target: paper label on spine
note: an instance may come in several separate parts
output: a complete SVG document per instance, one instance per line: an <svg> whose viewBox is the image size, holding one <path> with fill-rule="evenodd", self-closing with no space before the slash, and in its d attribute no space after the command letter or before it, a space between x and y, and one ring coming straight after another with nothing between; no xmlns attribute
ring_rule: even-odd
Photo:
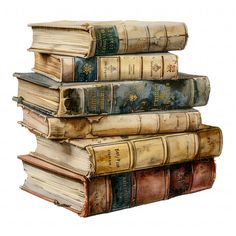
<svg viewBox="0 0 236 236"><path fill-rule="evenodd" d="M120 78L122 80L130 80L128 79L136 80L134 79L139 80L141 79L142 67L142 63L141 56L121 56L120 59L120 66L121 68L120 75L121 73Z"/></svg>
<svg viewBox="0 0 236 236"><path fill-rule="evenodd" d="M119 57L102 57L98 59L99 63L98 62L99 66L98 75L98 80L105 80L103 81L110 80L119 80L119 69L120 71L119 62Z"/></svg>

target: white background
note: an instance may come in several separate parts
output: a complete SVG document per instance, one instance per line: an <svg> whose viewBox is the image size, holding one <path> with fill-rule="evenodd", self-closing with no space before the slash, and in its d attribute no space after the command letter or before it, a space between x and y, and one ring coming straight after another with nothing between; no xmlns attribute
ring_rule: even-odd
<svg viewBox="0 0 236 236"><path fill-rule="evenodd" d="M9 0L0 2L0 110L1 128L0 147L1 151L0 174L1 185L0 190L0 235L63 235L80 235L84 234L111 235L148 235L152 234L161 235L236 235L235 223L236 205L236 198L235 183L236 177L235 128L236 118L235 113L236 75L236 30L235 26L236 16L236 8L233 1L211 1L203 0L193 1L175 0L111 1L98 0L68 1L17 1ZM25 72L30 71L33 65L33 54L25 50L31 46L32 33L27 23L57 20L73 20L154 20L183 21L187 23L189 31L189 40L185 50L176 52L179 57L180 70L184 72L206 75L210 78L212 91L208 105L199 109L202 113L203 121L208 124L216 125L222 128L224 136L224 147L221 157L217 159L217 176L216 181L212 189L194 194L175 198L165 201L84 219L71 212L53 205L20 190L19 186L23 183L25 176L21 162L16 158L17 154L25 154L35 148L35 137L25 129L18 126L17 121L21 119L22 112L11 99L13 95L17 95L17 81L12 76L12 72Z"/></svg>

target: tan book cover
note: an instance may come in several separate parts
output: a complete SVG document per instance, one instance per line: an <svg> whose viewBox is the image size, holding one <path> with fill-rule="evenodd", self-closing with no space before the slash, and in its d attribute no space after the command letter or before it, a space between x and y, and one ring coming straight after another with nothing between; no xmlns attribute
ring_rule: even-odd
<svg viewBox="0 0 236 236"><path fill-rule="evenodd" d="M18 123L27 128L32 132L38 135L51 139L93 138L111 136L136 135L166 133L173 133L189 131L196 131L201 126L201 117L200 112L194 109L190 109L176 110L149 112L133 114L98 116L85 117L65 118L60 118L49 116L35 110L33 110L21 105L23 109L23 119Z"/></svg>
<svg viewBox="0 0 236 236"><path fill-rule="evenodd" d="M35 53L35 64L33 70L57 81L68 83L71 82L82 82L105 81L134 80L151 80L178 79L178 58L176 55L169 53L154 53L132 54L123 55L103 56L97 56L90 58L73 57L49 54Z"/></svg>
<svg viewBox="0 0 236 236"><path fill-rule="evenodd" d="M110 21L96 22L74 21L57 21L55 22L36 23L28 25L33 29L33 41L30 50L36 52L50 53L73 56L84 57L92 57L96 55L109 55L146 52L164 52L174 50L179 50L184 49L188 37L187 28L185 24L181 22L159 22L137 21Z"/></svg>
<svg viewBox="0 0 236 236"><path fill-rule="evenodd" d="M109 137L90 139L71 139L58 141L54 140L50 140L39 136L37 138L37 149L30 154L51 163L57 165L74 172L88 177L105 175L155 167L165 165L185 162L220 155L222 148L223 137L220 128L203 125L198 131L166 134L148 135L124 136Z"/></svg>

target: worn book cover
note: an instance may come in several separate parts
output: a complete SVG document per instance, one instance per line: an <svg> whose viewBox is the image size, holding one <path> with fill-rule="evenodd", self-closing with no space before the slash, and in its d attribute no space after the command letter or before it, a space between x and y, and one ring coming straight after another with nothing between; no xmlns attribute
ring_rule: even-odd
<svg viewBox="0 0 236 236"><path fill-rule="evenodd" d="M197 106L203 106L207 104L210 91L210 86L209 79L205 76L200 76L178 73L179 80L132 81L77 83L60 83L50 79L47 77L37 73L15 73L14 76L18 78L19 83L18 92L18 103L25 105L29 105L43 112L51 115L57 117L89 116L96 115L121 114L162 110L185 109Z"/></svg>
<svg viewBox="0 0 236 236"><path fill-rule="evenodd" d="M123 54L145 52L164 52L172 50L180 50L185 48L188 36L187 28L185 24L181 22L159 22L137 21L103 21L98 22L68 21L57 21L53 22L36 23L28 25L32 28L33 34L33 41L30 50L36 52L50 53L73 56L84 57L92 57L95 55L108 55Z"/></svg>
<svg viewBox="0 0 236 236"><path fill-rule="evenodd" d="M125 136L119 136L99 138L89 139L69 139L60 141L47 139L43 137L37 136L37 146L35 151L31 154L41 159L69 170L88 177L112 174L148 168L165 165L191 161L197 159L203 159L208 157L219 156L221 152L223 139L221 130L217 127L203 125L199 130L191 132L174 133L168 134L147 135Z"/></svg>
<svg viewBox="0 0 236 236"><path fill-rule="evenodd" d="M28 106L19 105L23 108L23 120L18 122L18 123L27 128L37 135L52 139L93 138L99 137L133 135L167 133L173 133L189 131L195 131L199 129L201 124L201 116L200 112L194 109L171 110L165 111L158 111L117 115L95 116L67 118L60 118L47 115Z"/></svg>
<svg viewBox="0 0 236 236"><path fill-rule="evenodd" d="M93 178L88 180L82 176L33 157L29 155L18 156L23 162L27 177L24 184L21 188L26 191L53 203L59 206L64 207L84 217L97 214L115 211L140 205L167 199L174 197L207 189L212 187L215 179L215 164L213 159L201 160L179 164L169 166L137 171L126 173Z"/></svg>
<svg viewBox="0 0 236 236"><path fill-rule="evenodd" d="M34 71L45 75L57 81L64 82L81 82L104 81L134 80L155 80L174 79L178 79L178 58L176 55L169 53L163 53L133 54L109 56L96 56L89 58L73 57L50 54L35 53L35 64L33 69Z"/></svg>

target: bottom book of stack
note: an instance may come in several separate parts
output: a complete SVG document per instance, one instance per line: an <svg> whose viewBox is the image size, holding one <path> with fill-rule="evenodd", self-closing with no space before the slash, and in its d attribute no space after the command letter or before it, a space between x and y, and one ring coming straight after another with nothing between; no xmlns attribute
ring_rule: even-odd
<svg viewBox="0 0 236 236"><path fill-rule="evenodd" d="M24 155L17 157L23 162L24 168L27 174L27 178L24 184L21 188L26 191L37 196L73 211L84 217L97 214L114 211L171 198L174 197L207 189L212 187L215 179L215 163L213 158L209 158L182 163L129 172L93 177L89 179L84 176L50 163L31 155Z"/></svg>

